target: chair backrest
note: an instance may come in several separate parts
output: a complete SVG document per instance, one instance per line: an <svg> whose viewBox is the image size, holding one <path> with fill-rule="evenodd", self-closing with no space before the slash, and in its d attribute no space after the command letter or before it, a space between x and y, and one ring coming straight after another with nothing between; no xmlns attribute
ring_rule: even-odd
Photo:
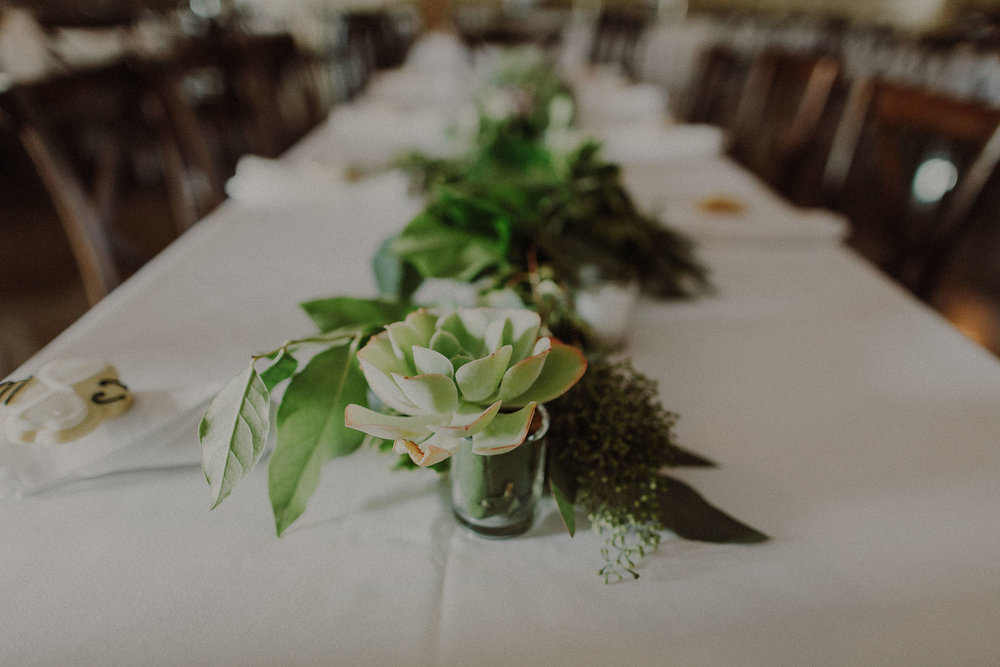
<svg viewBox="0 0 1000 667"><path fill-rule="evenodd" d="M800 199L798 192L809 159L823 151L818 140L823 121L827 114L841 71L839 61L829 56L792 53L769 48L758 55L751 66L729 134L729 152L766 181L794 199ZM817 171L824 161L817 160Z"/></svg>
<svg viewBox="0 0 1000 667"><path fill-rule="evenodd" d="M190 226L198 217L187 190L185 164L174 135L166 124L164 109L142 72L128 63L117 63L94 68L54 75L38 81L18 83L0 95L0 107L19 138L55 208L79 268L87 298L93 305L121 282L121 269L134 268L150 257L115 233L123 191L141 186L140 178L156 177L172 213L175 235Z"/></svg>
<svg viewBox="0 0 1000 667"><path fill-rule="evenodd" d="M856 81L827 165L824 184L829 203L851 217L854 229L852 244L922 298L930 297L955 247L971 223L975 209L1000 164L1000 109L954 98L888 81L865 80Z"/></svg>
<svg viewBox="0 0 1000 667"><path fill-rule="evenodd" d="M686 97L688 101L683 117L686 122L714 124L727 129L732 125L746 79L748 68L744 58L728 45L717 43L707 47L700 52L690 80Z"/></svg>
<svg viewBox="0 0 1000 667"><path fill-rule="evenodd" d="M633 79L637 78L638 62L638 47L645 30L649 26L652 17L642 11L606 10L601 13L596 22L590 55L590 62L594 64L617 65L623 74Z"/></svg>

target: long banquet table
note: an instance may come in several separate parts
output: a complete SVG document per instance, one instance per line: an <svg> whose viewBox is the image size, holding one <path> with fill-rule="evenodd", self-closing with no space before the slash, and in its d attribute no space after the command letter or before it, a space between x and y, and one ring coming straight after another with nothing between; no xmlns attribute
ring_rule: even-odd
<svg viewBox="0 0 1000 667"><path fill-rule="evenodd" d="M195 429L206 398L257 354L312 329L298 302L334 294L369 296L376 292L369 260L382 240L420 210L399 173L377 173L357 182L327 180L337 146L335 116L279 161L247 162L231 198L11 376L26 376L51 359L90 356L109 358L136 395L136 414L103 459L88 462L24 494L11 490L0 501L0 664L353 665L672 664L904 665L997 664L1000 649L1000 363L841 245L836 224L822 214L794 210L721 155L625 164L625 176L640 202L672 213L697 242L715 286L714 294L688 302L642 302L634 316L627 350L638 369L658 380L662 404L679 414L680 443L719 462L720 468L678 471L712 502L772 536L753 546L700 543L665 536L660 549L641 563L639 580L606 586L598 576L600 539L585 529L570 539L551 504L544 504L530 533L504 542L479 539L459 528L451 516L444 485L431 471L393 472L385 456L366 450L328 464L306 513L281 539L275 537L264 466L258 466L229 499L212 512ZM747 204L743 219L699 227L696 210L680 211L683 198L727 192Z"/></svg>

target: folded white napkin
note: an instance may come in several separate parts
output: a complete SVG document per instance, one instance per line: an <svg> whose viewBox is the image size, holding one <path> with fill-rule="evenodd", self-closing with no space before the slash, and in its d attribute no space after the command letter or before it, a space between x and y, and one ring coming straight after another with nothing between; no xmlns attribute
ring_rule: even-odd
<svg viewBox="0 0 1000 667"><path fill-rule="evenodd" d="M328 142L331 155L336 155L347 162L369 168L385 167L402 154L411 151L417 151L436 156L454 155L461 147L457 136L459 120L455 113L445 113L435 108L402 109L373 101L368 103L343 107L334 112L328 120L330 127Z"/></svg>
<svg viewBox="0 0 1000 667"><path fill-rule="evenodd" d="M56 444L24 444L8 441L0 431L0 497L25 495L50 489L72 480L95 477L116 472L200 464L201 452L198 436L198 424L211 399L220 388L216 384L167 390L132 391L133 405L124 414L104 421L94 430L77 440Z"/></svg>
<svg viewBox="0 0 1000 667"><path fill-rule="evenodd" d="M668 124L659 120L655 122L620 124L606 127L595 134L602 142L604 155L611 161L627 164L653 164L687 159L717 156L723 152L724 133L718 126L703 124Z"/></svg>
<svg viewBox="0 0 1000 667"><path fill-rule="evenodd" d="M619 75L601 69L579 78L574 82L574 93L578 106L578 122L581 127L588 129L597 129L622 123L652 120L662 120L666 118L668 109L667 93L661 86L646 83L640 84L630 83Z"/></svg>
<svg viewBox="0 0 1000 667"><path fill-rule="evenodd" d="M368 175L363 172L363 165L323 163L313 160L294 161L270 159L249 155L240 159L235 174L226 184L227 194L233 199L248 204L265 207L311 206L317 203L332 205L366 197L392 198L395 202L406 197L408 182L405 176L397 171L384 171Z"/></svg>

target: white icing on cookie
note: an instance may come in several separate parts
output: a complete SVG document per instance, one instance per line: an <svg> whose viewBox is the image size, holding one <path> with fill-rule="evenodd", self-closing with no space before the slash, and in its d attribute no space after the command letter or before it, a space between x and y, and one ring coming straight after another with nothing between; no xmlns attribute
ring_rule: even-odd
<svg viewBox="0 0 1000 667"><path fill-rule="evenodd" d="M117 373L113 366L100 359L69 359L50 362L34 376L21 381L7 382L0 385L0 421L9 440L22 443L52 444L74 440L88 433L104 420L122 414L131 404L132 398L126 387L118 381Z"/></svg>

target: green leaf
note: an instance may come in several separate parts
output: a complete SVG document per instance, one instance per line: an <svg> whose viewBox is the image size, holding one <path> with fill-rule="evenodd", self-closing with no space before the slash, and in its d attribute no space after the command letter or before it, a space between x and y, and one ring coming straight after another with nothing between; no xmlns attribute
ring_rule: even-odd
<svg viewBox="0 0 1000 667"><path fill-rule="evenodd" d="M416 307L397 301L348 297L333 297L301 303L302 307L322 332L330 332L342 327L362 325L382 325L402 319Z"/></svg>
<svg viewBox="0 0 1000 667"><path fill-rule="evenodd" d="M415 227L409 226L393 240L391 248L394 253L414 266L422 276L454 279L461 282L468 282L475 279L487 269L502 263L505 257L504 249L497 241L478 234L434 224L422 224Z"/></svg>
<svg viewBox="0 0 1000 667"><path fill-rule="evenodd" d="M270 393L279 383L291 377L297 369L299 363L286 349L282 349L275 354L273 354L268 357L273 359L273 363L259 375Z"/></svg>
<svg viewBox="0 0 1000 667"><path fill-rule="evenodd" d="M278 441L269 464L269 491L278 536L301 515L318 484L320 467L330 459L351 453L359 447L364 437L361 432L346 427L344 421L345 407L351 403L366 405L367 386L355 360L357 341L351 345L337 346L317 354L301 372L292 378L277 412L276 421Z"/></svg>
<svg viewBox="0 0 1000 667"><path fill-rule="evenodd" d="M424 279L417 270L410 264L401 260L391 249L393 238L389 238L382 244L373 258L372 263L374 273L380 294L403 301L409 301Z"/></svg>
<svg viewBox="0 0 1000 667"><path fill-rule="evenodd" d="M202 466L212 493L213 503L212 508L218 506L250 471L260 458L264 450L270 423L269 407L270 401L268 390L251 363L247 369L228 382L212 401L199 425L199 437L202 447Z"/></svg>
<svg viewBox="0 0 1000 667"><path fill-rule="evenodd" d="M701 455L668 442L667 447L670 452L669 457L670 461L669 465L673 467L718 467L715 462Z"/></svg>
<svg viewBox="0 0 1000 667"><path fill-rule="evenodd" d="M573 502L554 480L550 478L550 487L552 495L556 502L557 508L565 526L571 537L575 536L575 511Z"/></svg>
<svg viewBox="0 0 1000 667"><path fill-rule="evenodd" d="M766 535L742 523L710 504L696 491L686 484L672 477L660 476L657 480L657 491L658 517L664 526L681 537L686 539L718 543L757 543L770 539Z"/></svg>

